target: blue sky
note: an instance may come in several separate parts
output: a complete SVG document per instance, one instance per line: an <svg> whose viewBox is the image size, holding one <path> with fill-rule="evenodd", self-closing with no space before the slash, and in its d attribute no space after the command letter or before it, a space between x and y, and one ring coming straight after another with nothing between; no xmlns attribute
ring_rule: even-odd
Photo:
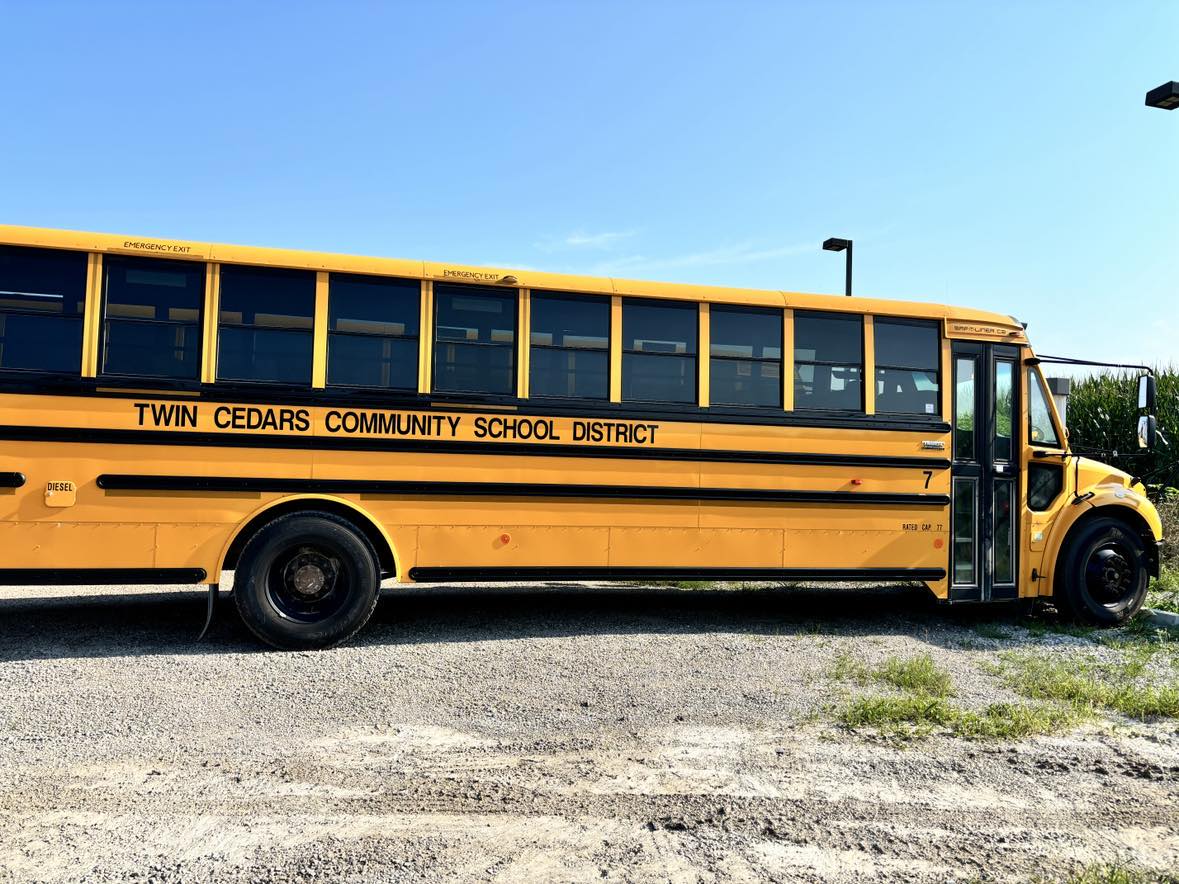
<svg viewBox="0 0 1179 884"><path fill-rule="evenodd" d="M828 235L856 240L856 294L957 303L1018 315L1040 351L1119 360L1179 361L1179 113L1144 108L1145 90L1179 76L1179 3L696 3L686 2L117 4L0 2L6 70L0 150L0 222L705 283L840 293L843 257L818 249Z"/></svg>

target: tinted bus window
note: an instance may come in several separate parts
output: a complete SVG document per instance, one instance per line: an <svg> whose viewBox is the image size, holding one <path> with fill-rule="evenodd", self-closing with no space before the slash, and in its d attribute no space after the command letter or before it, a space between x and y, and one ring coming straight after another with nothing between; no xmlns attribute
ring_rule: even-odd
<svg viewBox="0 0 1179 884"><path fill-rule="evenodd" d="M623 317L622 398L626 400L695 403L697 399L697 373L698 305L694 303L623 300Z"/></svg>
<svg viewBox="0 0 1179 884"><path fill-rule="evenodd" d="M531 293L530 368L529 396L550 397L571 397L606 400L609 396L610 298L538 292Z"/></svg>
<svg viewBox="0 0 1179 884"><path fill-rule="evenodd" d="M418 347L421 295L420 281L332 273L329 280L329 317L327 379L328 384L416 390L418 378Z"/></svg>
<svg viewBox="0 0 1179 884"><path fill-rule="evenodd" d="M0 246L0 369L24 370L79 375L81 370L82 331L88 257L85 253L46 249Z"/></svg>
<svg viewBox="0 0 1179 884"><path fill-rule="evenodd" d="M219 380L232 380L310 385L312 370L312 335L315 295L315 273L307 271L268 269L226 265L221 268L217 375Z"/></svg>
<svg viewBox="0 0 1179 884"><path fill-rule="evenodd" d="M781 365L782 353L782 315L780 311L713 306L710 311L710 403L716 405L737 405L761 407L780 407L782 400Z"/></svg>
<svg viewBox="0 0 1179 884"><path fill-rule="evenodd" d="M112 256L103 260L103 305L102 370L104 374L159 377L173 379L198 380L200 371L201 326L205 284L205 267L202 263Z"/></svg>
<svg viewBox="0 0 1179 884"><path fill-rule="evenodd" d="M921 414L935 415L940 413L939 392L940 337L937 323L877 318L873 322L876 371L876 412L883 413Z"/></svg>
<svg viewBox="0 0 1179 884"><path fill-rule="evenodd" d="M795 363L794 396L795 409L817 409L847 411L857 411L863 409L862 380L863 348L863 329L862 316L797 312L794 316L794 357Z"/></svg>
<svg viewBox="0 0 1179 884"><path fill-rule="evenodd" d="M515 344L518 296L514 290L507 292L470 286L435 285L435 302L434 389L443 392L468 392L507 395L515 393Z"/></svg>

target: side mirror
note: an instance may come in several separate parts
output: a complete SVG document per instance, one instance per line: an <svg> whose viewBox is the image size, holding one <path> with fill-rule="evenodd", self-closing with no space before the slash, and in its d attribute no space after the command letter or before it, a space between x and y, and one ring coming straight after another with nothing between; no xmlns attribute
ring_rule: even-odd
<svg viewBox="0 0 1179 884"><path fill-rule="evenodd" d="M1138 408L1146 410L1149 413L1153 413L1155 406L1156 382L1153 375L1143 375L1139 377L1138 392Z"/></svg>
<svg viewBox="0 0 1179 884"><path fill-rule="evenodd" d="M1143 449L1152 449L1155 445L1157 430L1157 425L1156 418L1152 415L1145 415L1138 418L1137 433L1138 448Z"/></svg>

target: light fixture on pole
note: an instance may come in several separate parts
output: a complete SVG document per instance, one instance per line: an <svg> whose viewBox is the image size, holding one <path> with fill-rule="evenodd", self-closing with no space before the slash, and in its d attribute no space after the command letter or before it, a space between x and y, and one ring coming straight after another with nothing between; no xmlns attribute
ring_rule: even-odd
<svg viewBox="0 0 1179 884"><path fill-rule="evenodd" d="M822 243L822 249L830 251L846 251L846 267L845 296L852 296L852 275L853 241L849 239L833 238L829 238Z"/></svg>
<svg viewBox="0 0 1179 884"><path fill-rule="evenodd" d="M1179 105L1179 82L1171 81L1149 91L1146 95L1145 102L1146 106L1169 110L1176 109Z"/></svg>

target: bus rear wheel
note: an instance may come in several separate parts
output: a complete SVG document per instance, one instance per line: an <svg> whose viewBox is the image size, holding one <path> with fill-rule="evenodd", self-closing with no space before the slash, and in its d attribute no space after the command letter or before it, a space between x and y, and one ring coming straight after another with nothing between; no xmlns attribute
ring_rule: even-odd
<svg viewBox="0 0 1179 884"><path fill-rule="evenodd" d="M1102 517L1086 523L1070 541L1062 556L1062 564L1054 594L1054 599L1061 614L1078 622L1101 626L1114 626L1124 623L1134 616L1143 605L1149 580L1146 549L1142 539L1123 523L1115 519Z"/></svg>
<svg viewBox="0 0 1179 884"><path fill-rule="evenodd" d="M327 513L311 512L285 515L262 527L246 544L235 572L234 593L235 604L243 622L261 640L280 649L312 649L332 647L350 638L367 622L375 608L379 593L380 575L377 556L367 538L346 520Z"/></svg>

